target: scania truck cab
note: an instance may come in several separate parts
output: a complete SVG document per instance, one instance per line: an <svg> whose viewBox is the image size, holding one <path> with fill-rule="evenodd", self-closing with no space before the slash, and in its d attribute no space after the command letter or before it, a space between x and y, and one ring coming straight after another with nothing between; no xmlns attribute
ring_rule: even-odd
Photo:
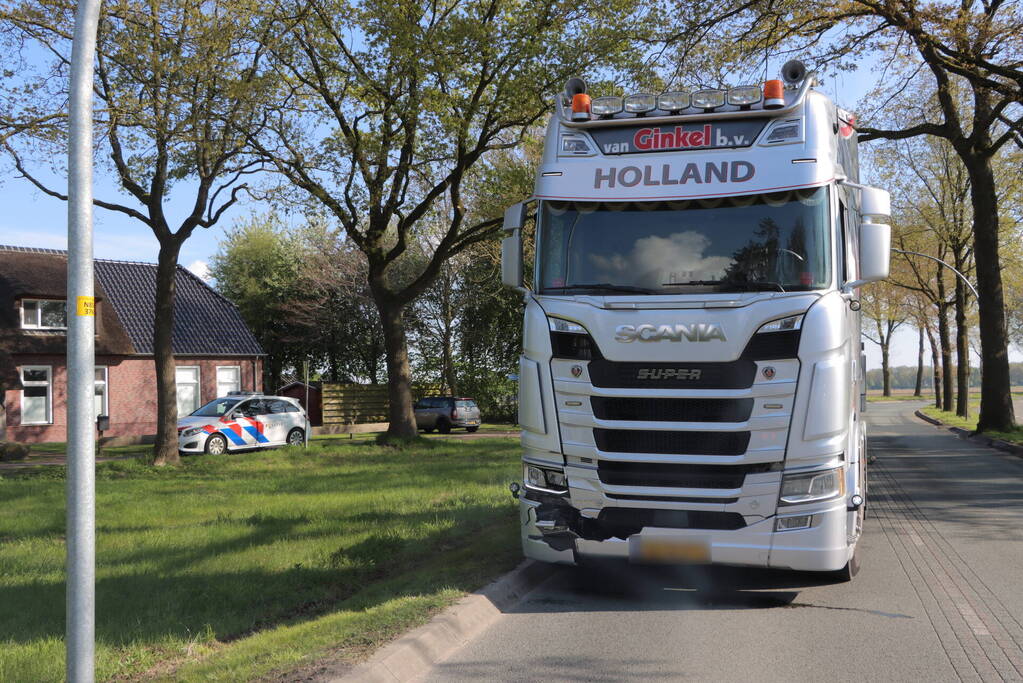
<svg viewBox="0 0 1023 683"><path fill-rule="evenodd" d="M862 286L888 276L890 241L888 192L858 184L855 119L814 88L815 78L798 62L788 63L781 79L750 87L590 98L581 79L572 79L556 99L532 198L506 210L502 251L504 283L522 291L526 303L518 388L524 482L511 485L520 502L522 543L526 557L573 565L591 558L622 558L637 562L703 563L835 572L848 579L855 573L866 494L865 392L858 294ZM522 232L531 216L535 217L535 257L531 275L523 265Z"/></svg>

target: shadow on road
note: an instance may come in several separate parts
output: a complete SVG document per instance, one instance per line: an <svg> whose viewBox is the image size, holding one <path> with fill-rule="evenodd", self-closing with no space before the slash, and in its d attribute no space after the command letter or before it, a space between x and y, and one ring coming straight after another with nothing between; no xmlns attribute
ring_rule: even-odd
<svg viewBox="0 0 1023 683"><path fill-rule="evenodd" d="M620 562L606 561L589 563L584 567L562 567L541 589L509 609L509 613L524 612L605 611L609 609L636 610L654 610L763 609L795 606L800 589L834 583L832 576L808 573L748 568L693 565L685 566L641 566Z"/></svg>

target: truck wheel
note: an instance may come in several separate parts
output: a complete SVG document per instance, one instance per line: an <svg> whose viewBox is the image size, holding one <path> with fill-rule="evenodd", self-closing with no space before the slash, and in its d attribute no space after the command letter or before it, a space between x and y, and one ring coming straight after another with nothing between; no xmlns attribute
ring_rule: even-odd
<svg viewBox="0 0 1023 683"><path fill-rule="evenodd" d="M440 421L437 425L437 431L442 434L449 434L451 431L451 424L446 421Z"/></svg>
<svg viewBox="0 0 1023 683"><path fill-rule="evenodd" d="M834 575L838 582L850 582L859 573L860 567L860 563L858 557L858 545L857 548L848 562L843 568L834 573Z"/></svg>
<svg viewBox="0 0 1023 683"><path fill-rule="evenodd" d="M219 434L213 434L208 439L205 445L205 453L211 455L223 455L227 449L227 443L225 438Z"/></svg>

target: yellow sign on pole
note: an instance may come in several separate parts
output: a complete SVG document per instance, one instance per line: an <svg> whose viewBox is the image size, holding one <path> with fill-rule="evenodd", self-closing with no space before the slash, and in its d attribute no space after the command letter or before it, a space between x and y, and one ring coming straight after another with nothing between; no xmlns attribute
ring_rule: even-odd
<svg viewBox="0 0 1023 683"><path fill-rule="evenodd" d="M95 298L91 296L77 296L77 316L84 316L95 317Z"/></svg>

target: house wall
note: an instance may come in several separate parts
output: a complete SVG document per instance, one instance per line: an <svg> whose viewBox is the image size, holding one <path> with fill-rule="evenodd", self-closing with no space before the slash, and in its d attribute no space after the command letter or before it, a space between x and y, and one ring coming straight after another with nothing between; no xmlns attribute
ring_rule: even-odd
<svg viewBox="0 0 1023 683"><path fill-rule="evenodd" d="M156 434L156 390L155 367L153 357L137 356L96 356L96 365L108 367L108 406L111 428L103 434L126 443ZM45 425L21 425L21 389L10 389L5 392L7 439L24 443L66 441L67 409L67 375L65 357L61 355L38 355L16 354L13 359L19 368L24 365L48 365L52 367L52 423ZM242 391L262 391L263 358L253 357L183 357L174 359L177 366L200 366L200 405L216 398L216 367L221 366L240 366Z"/></svg>

